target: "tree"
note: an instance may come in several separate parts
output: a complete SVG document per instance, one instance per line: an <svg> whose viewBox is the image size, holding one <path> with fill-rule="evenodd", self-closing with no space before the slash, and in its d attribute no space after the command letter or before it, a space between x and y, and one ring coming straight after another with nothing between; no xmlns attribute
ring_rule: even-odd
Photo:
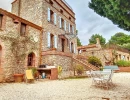
<svg viewBox="0 0 130 100"><path fill-rule="evenodd" d="M109 44L115 44L120 46L126 49L130 50L130 35L129 35L119 32L120 33L116 33L114 36L113 35L109 41Z"/></svg>
<svg viewBox="0 0 130 100"><path fill-rule="evenodd" d="M78 36L77 38L77 46L82 46L81 42ZM76 34L78 34L78 30L76 30Z"/></svg>
<svg viewBox="0 0 130 100"><path fill-rule="evenodd" d="M82 45L79 38L77 36L77 46L82 46Z"/></svg>
<svg viewBox="0 0 130 100"><path fill-rule="evenodd" d="M91 2L89 2L89 8L93 9L95 12L101 16L105 17L112 21L114 24L119 25L117 26L125 30L130 31L130 0L91 0Z"/></svg>
<svg viewBox="0 0 130 100"><path fill-rule="evenodd" d="M101 46L102 44L103 46L106 42L106 39L101 36L103 35L95 34L94 35L93 34L89 40L89 44L96 44L97 43L96 38L99 38Z"/></svg>
<svg viewBox="0 0 130 100"><path fill-rule="evenodd" d="M109 41L110 44L116 44L121 45L125 44L130 43L130 36L126 34L119 32L120 33L116 33L114 36L113 35Z"/></svg>

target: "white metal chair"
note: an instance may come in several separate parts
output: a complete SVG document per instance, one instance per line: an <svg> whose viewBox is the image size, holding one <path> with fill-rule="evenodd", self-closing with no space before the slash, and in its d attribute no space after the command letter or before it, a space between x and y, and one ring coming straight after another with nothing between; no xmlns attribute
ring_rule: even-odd
<svg viewBox="0 0 130 100"><path fill-rule="evenodd" d="M86 71L87 76L90 78L91 78L91 71Z"/></svg>

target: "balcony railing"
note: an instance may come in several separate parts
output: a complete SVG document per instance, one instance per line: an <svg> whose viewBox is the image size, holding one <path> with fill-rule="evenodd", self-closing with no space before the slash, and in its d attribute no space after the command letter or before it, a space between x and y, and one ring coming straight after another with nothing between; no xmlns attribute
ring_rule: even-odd
<svg viewBox="0 0 130 100"><path fill-rule="evenodd" d="M64 0L62 0L69 8L73 11L72 7Z"/></svg>

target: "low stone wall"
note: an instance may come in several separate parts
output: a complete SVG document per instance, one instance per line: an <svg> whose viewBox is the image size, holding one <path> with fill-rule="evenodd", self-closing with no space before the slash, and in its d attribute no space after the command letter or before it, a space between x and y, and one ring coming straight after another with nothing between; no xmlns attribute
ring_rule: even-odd
<svg viewBox="0 0 130 100"><path fill-rule="evenodd" d="M120 71L119 69L119 72L130 72L130 67L119 67Z"/></svg>
<svg viewBox="0 0 130 100"><path fill-rule="evenodd" d="M73 72L72 74L73 67L72 69L72 56L68 56L64 54L62 53L64 52L60 53L59 51L59 55L57 52L53 51L51 51L53 52L49 54L48 52L44 53L43 54L42 60L42 64L45 64L50 66L54 66L59 67L57 66L62 66L62 71L63 69L62 76L64 78L70 76L72 76Z"/></svg>

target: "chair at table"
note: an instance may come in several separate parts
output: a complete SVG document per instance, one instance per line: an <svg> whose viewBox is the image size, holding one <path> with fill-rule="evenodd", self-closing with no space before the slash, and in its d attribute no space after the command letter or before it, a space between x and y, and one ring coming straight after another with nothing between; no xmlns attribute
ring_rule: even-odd
<svg viewBox="0 0 130 100"><path fill-rule="evenodd" d="M102 87L102 83L103 79L102 80L101 75L99 71L92 71L91 73L92 81L92 85L99 86L97 87Z"/></svg>
<svg viewBox="0 0 130 100"><path fill-rule="evenodd" d="M91 78L91 71L86 71L87 76L90 78Z"/></svg>
<svg viewBox="0 0 130 100"><path fill-rule="evenodd" d="M34 78L32 70L25 70L25 79L27 84L28 80L32 80L34 83Z"/></svg>
<svg viewBox="0 0 130 100"><path fill-rule="evenodd" d="M113 72L112 70L110 74L109 72L108 75L102 77L102 86L107 88L107 89L112 86L113 86L112 80Z"/></svg>

